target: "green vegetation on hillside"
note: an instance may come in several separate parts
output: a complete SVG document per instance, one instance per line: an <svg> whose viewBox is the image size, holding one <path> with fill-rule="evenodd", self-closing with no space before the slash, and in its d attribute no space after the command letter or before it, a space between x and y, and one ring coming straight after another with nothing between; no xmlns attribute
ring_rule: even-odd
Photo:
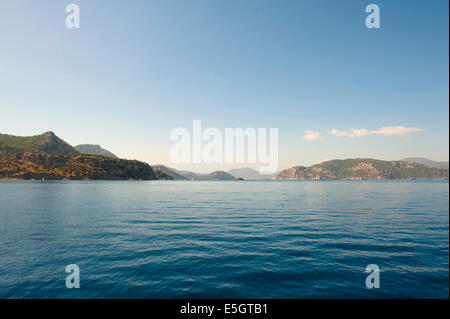
<svg viewBox="0 0 450 319"><path fill-rule="evenodd" d="M274 179L289 179L312 180L327 179L331 180L336 179L369 179L373 180L388 179L448 179L448 170L435 168L414 162L402 161L386 161L371 159L348 159L344 160L334 160L328 161L308 167L297 166L280 172Z"/></svg>
<svg viewBox="0 0 450 319"><path fill-rule="evenodd" d="M58 137L52 132L47 132L43 134L34 136L25 136L27 137L2 134L0 132L0 151L4 154L13 154L19 152L42 152L50 154L79 154L79 152L73 147Z"/></svg>
<svg viewBox="0 0 450 319"><path fill-rule="evenodd" d="M82 144L80 145L75 146L76 150L83 154L96 155L100 155L112 158L118 158L116 155L104 149L99 145L89 144Z"/></svg>
<svg viewBox="0 0 450 319"><path fill-rule="evenodd" d="M47 132L42 135L23 137L4 134L0 134L0 178L37 179L112 180L123 180L134 179L139 180L170 179L170 176L163 174L155 174L151 166L146 163L130 160L117 159L99 155L93 155L81 154L74 148L51 132Z"/></svg>
<svg viewBox="0 0 450 319"><path fill-rule="evenodd" d="M141 180L152 180L161 177L168 180L167 176L156 176L150 165L142 162L129 160L113 159L102 156L86 155L69 155L25 152L23 153L18 153L0 158L0 178L35 179L51 179L58 180L62 179L83 180L126 180L130 179Z"/></svg>

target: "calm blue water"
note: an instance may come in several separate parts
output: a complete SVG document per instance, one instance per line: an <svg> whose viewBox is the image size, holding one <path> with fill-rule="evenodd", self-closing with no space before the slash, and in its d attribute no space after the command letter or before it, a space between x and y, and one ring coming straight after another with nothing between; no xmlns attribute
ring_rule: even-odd
<svg viewBox="0 0 450 319"><path fill-rule="evenodd" d="M231 298L322 298L372 297L381 298L449 298L449 181L357 181L316 182L284 181L211 182L173 181L126 182L38 182L2 181L0 187L0 298ZM65 285L65 266L76 263L81 268L81 289L67 289ZM380 289L365 289L365 266L376 263L381 269Z"/></svg>

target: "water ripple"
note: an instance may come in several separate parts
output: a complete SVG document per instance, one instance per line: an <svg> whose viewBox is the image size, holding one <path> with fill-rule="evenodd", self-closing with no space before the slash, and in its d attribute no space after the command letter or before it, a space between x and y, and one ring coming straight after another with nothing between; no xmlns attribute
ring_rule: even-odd
<svg viewBox="0 0 450 319"><path fill-rule="evenodd" d="M448 298L449 250L448 182L414 181L353 182L213 182L214 188L207 182L36 182L0 182L0 297L5 298L300 298L341 298ZM65 265L77 263L81 270L81 289L69 290L65 288ZM381 272L381 288L376 290L365 289L365 266L373 263L379 265Z"/></svg>

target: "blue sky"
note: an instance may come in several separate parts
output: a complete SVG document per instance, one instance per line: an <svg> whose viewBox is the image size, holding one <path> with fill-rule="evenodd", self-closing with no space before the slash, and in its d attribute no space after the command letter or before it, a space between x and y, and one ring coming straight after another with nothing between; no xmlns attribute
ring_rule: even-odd
<svg viewBox="0 0 450 319"><path fill-rule="evenodd" d="M275 127L279 129L280 170L295 165L309 165L326 159L360 157L369 157L389 160L421 155L436 160L448 160L449 149L448 32L448 1L298 1L250 0L84 1L17 1L0 2L0 132L21 135L34 135L51 130L71 144L90 143L99 144L122 157L138 159L154 164L164 163L178 168L200 170L230 168L220 165L199 166L189 165L172 165L169 159L170 131L177 127L191 128L193 119L201 119L204 127ZM351 128L375 131L387 126L419 128L423 131L400 135L372 134L359 138L333 136L327 132L332 129L348 132ZM78 4L81 11L81 28L77 30L65 28L65 6L70 3ZM381 29L367 29L365 8L368 3L377 3L381 10ZM313 140L304 139L306 129L320 133L320 138Z"/></svg>

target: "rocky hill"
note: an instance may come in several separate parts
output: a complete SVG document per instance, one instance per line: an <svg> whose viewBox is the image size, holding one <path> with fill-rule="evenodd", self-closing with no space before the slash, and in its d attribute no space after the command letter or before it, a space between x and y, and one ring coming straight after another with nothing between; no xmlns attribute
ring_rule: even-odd
<svg viewBox="0 0 450 319"><path fill-rule="evenodd" d="M114 154L104 149L99 145L89 144L82 144L80 145L76 145L74 148L83 154L96 155L100 155L108 157L117 159L118 157Z"/></svg>
<svg viewBox="0 0 450 319"><path fill-rule="evenodd" d="M41 135L26 137L0 134L0 178L35 179L47 179L58 180L62 179L85 180L140 180L171 179L171 177L163 173L155 174L151 166L140 161L109 158L101 155L91 155L83 154L51 132L47 132Z"/></svg>
<svg viewBox="0 0 450 319"><path fill-rule="evenodd" d="M37 179L59 180L63 179L82 180L127 180L129 179L138 180L168 179L163 176L156 176L150 165L139 161L129 160L113 159L101 156L87 155L74 155L50 154L39 152L25 152L21 153L17 153L11 156L0 158L0 178Z"/></svg>
<svg viewBox="0 0 450 319"><path fill-rule="evenodd" d="M332 160L308 167L298 166L282 171L272 179L279 180L363 180L380 180L403 179L449 179L449 170L443 169L435 168L409 161L384 161L372 159L347 159L345 160Z"/></svg>

